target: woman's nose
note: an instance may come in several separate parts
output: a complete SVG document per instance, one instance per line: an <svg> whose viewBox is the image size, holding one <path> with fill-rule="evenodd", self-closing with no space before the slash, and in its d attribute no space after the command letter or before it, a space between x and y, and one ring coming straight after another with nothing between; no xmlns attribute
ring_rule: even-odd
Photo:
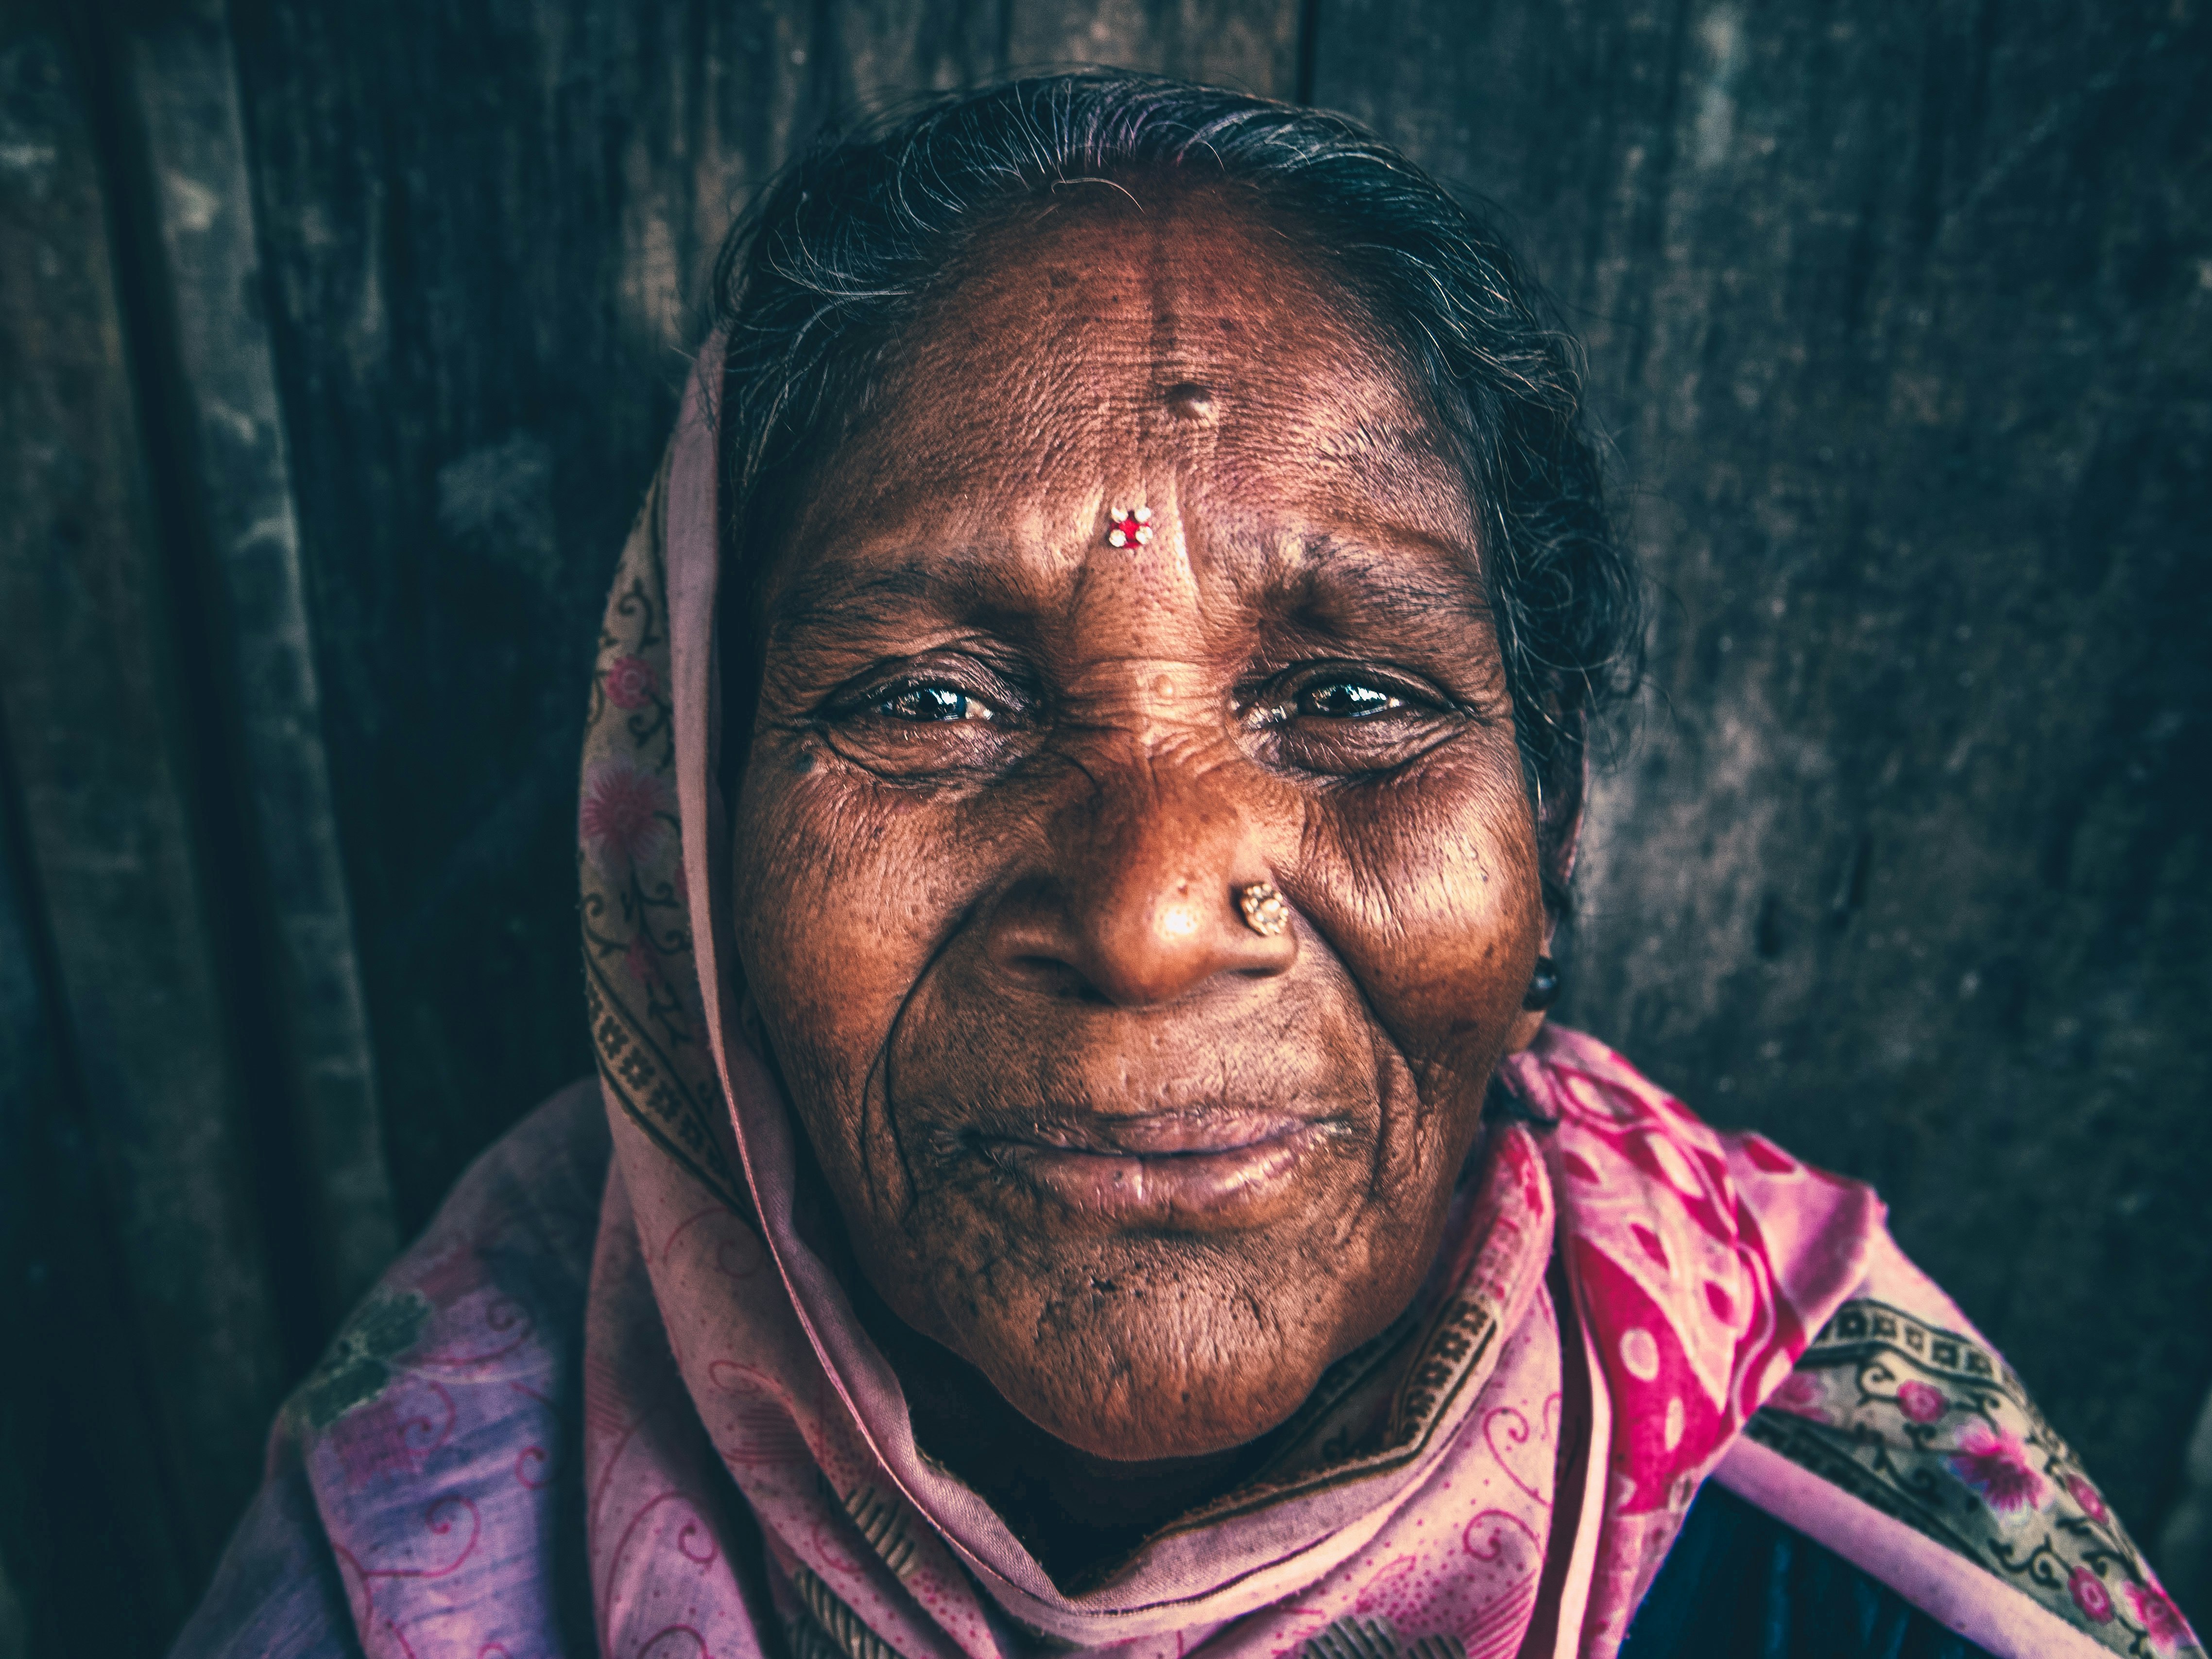
<svg viewBox="0 0 2212 1659"><path fill-rule="evenodd" d="M1265 935L1247 921L1238 902L1243 891L1270 878L1226 781L1171 776L1153 767L1121 775L1097 774L1088 799L1066 811L1054 826L1050 869L1006 895L992 916L987 948L1001 969L1037 988L1132 1007L1172 1002L1223 975L1264 976L1287 969L1298 951L1295 923Z"/></svg>

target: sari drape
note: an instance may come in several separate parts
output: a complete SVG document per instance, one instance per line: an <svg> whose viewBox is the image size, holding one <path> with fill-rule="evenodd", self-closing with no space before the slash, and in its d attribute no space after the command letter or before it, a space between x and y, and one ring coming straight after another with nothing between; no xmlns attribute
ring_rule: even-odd
<svg viewBox="0 0 2212 1659"><path fill-rule="evenodd" d="M592 1103L580 1091L557 1099L466 1183L447 1218L402 1261L288 1408L272 1442L270 1527L318 1528L327 1553L258 1557L220 1582L180 1653L277 1642L251 1574L283 1557L371 1655L1030 1659L1083 1650L1132 1659L1610 1659L1697 1494L1713 1478L1996 1655L2177 1654L2202 1650L2068 1449L1963 1315L1901 1255L1875 1195L1757 1137L1717 1133L1588 1036L1551 1026L1501 1079L1524 1111L1492 1123L1457 1195L1444 1245L1407 1313L1339 1364L1240 1488L1162 1528L1080 1585L1054 1583L998 1515L915 1439L899 1378L857 1319L814 1231L796 1176L798 1130L738 1019L720 786L719 515L710 351L623 557L599 641L578 817L586 992L610 1146L586 1267L571 1243L533 1258L533 1208L566 1182ZM584 1279L580 1328L563 1346L531 1311L550 1255ZM562 1460L580 1458L574 1505L554 1498Z"/></svg>

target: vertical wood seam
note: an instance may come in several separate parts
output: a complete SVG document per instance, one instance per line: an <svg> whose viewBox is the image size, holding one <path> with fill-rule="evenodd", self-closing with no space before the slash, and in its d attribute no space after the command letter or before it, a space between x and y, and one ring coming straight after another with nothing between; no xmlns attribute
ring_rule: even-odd
<svg viewBox="0 0 2212 1659"><path fill-rule="evenodd" d="M176 379L165 413L180 428L169 435L192 496L187 554L210 573L204 599L221 717L233 754L227 784L246 849L237 895L258 912L253 945L273 957L258 973L266 988L238 1036L243 1061L272 1066L280 1139L292 1154L266 1173L277 1184L296 1178L314 1197L304 1213L264 1177L262 1195L276 1231L305 1228L313 1256L313 1328L293 1336L295 1365L374 1278L398 1243L362 982L329 773L288 451L265 307L252 301L264 279L237 72L227 15L219 3L203 3L173 22L146 25L119 41L118 70L139 123L149 177L145 204L167 287L163 368ZM271 1237L272 1266L289 1241Z"/></svg>

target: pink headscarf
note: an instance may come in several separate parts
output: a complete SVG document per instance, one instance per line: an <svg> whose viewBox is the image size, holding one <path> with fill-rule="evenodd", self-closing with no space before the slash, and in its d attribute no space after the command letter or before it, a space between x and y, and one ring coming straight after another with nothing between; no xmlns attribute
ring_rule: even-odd
<svg viewBox="0 0 2212 1659"><path fill-rule="evenodd" d="M690 387L669 459L627 546L599 643L580 811L584 964L600 1085L563 1091L484 1156L354 1316L276 1425L266 1483L175 1659L268 1651L526 1659L582 1645L574 1614L586 1602L606 1659L756 1659L777 1626L794 1659L1026 1659L1076 1649L1148 1659L1604 1659L1616 1651L1700 1484L1710 1474L2003 1659L2203 1652L2101 1496L1992 1349L1887 1238L1871 1193L1803 1165L1761 1138L1716 1134L1598 1042L1553 1026L1503 1075L1543 1127L1492 1126L1414 1302L1390 1330L1334 1366L1247 1483L1162 1528L1094 1583L1055 1585L984 1500L916 1445L899 1377L869 1340L799 1209L791 1113L733 1018L715 723L716 448L707 415L712 354ZM580 1484L589 1586L569 1577Z"/></svg>
<svg viewBox="0 0 2212 1659"><path fill-rule="evenodd" d="M710 353L690 386L667 469L629 547L604 629L581 807L587 970L616 1156L592 1286L587 1343L589 1523L594 1599L609 1655L645 1654L682 1638L720 1656L756 1652L757 1619L774 1615L854 1655L1010 1659L1038 1645L1273 1659L1320 1638L1324 1652L1382 1620L1404 1644L1449 1637L1473 1656L1539 1651L1609 1656L1701 1481L1868 1268L1881 1209L1867 1188L1811 1170L1759 1139L1717 1136L1591 1040L1557 1029L1507 1065L1511 1086L1559 1127L1498 1126L1455 1210L1446 1246L1407 1320L1334 1370L1270 1466L1244 1488L1163 1529L1098 1587L1061 1590L979 1496L916 1445L900 1382L797 1222L792 1116L735 1021L726 902L729 860L720 777L715 632L719 516ZM764 1585L747 1593L746 1537L715 1498L709 1457L727 1469L766 1548Z"/></svg>
<svg viewBox="0 0 2212 1659"><path fill-rule="evenodd" d="M669 459L627 545L599 641L580 811L584 966L600 1085L565 1090L486 1153L356 1313L276 1423L265 1486L173 1659L267 1652L526 1659L583 1646L575 1613L586 1602L606 1659L756 1659L777 1626L794 1659L1028 1659L1075 1649L1149 1659L1606 1659L1616 1651L1700 1484L1709 1474L2002 1659L2203 1653L2119 1522L1999 1357L1887 1237L1875 1197L1752 1136L1718 1135L1592 1039L1553 1026L1503 1076L1543 1127L1493 1125L1454 1204L1442 1249L1402 1319L1332 1369L1247 1483L1161 1529L1093 1584L1055 1585L984 1500L916 1445L899 1377L870 1340L799 1212L791 1113L732 1018L714 660L719 503L708 355L688 394ZM590 1583L570 1582L580 1483Z"/></svg>

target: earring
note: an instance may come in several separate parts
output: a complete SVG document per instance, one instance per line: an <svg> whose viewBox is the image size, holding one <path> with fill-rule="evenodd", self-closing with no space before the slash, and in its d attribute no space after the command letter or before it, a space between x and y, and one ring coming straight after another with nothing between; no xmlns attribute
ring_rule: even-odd
<svg viewBox="0 0 2212 1659"><path fill-rule="evenodd" d="M1560 976L1553 959L1547 955L1539 955L1528 988L1524 994L1522 1006L1528 1012L1541 1012L1549 1008L1557 999L1560 988Z"/></svg>

